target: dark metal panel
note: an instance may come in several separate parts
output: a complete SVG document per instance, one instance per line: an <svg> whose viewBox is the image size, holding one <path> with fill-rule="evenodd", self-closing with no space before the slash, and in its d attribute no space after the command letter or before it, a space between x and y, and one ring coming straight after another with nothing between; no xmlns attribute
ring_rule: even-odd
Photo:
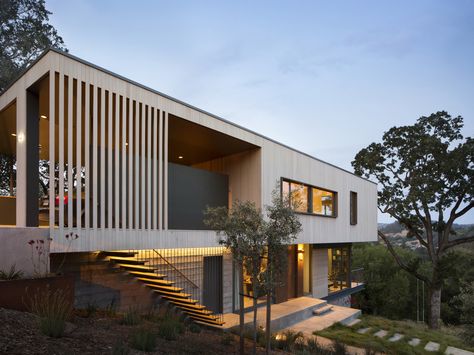
<svg viewBox="0 0 474 355"><path fill-rule="evenodd" d="M228 176L187 166L170 163L168 165L169 182L168 189L168 225L169 229L199 230L208 229L203 222L203 212L207 207L228 206Z"/></svg>
<svg viewBox="0 0 474 355"><path fill-rule="evenodd" d="M27 174L26 179L26 194L27 198L26 205L26 227L38 227L38 214L39 210L38 206L39 186L39 151L38 147L39 141L39 100L38 95L30 91L26 91L27 105L26 146L27 155L26 164L27 162L26 171Z"/></svg>
<svg viewBox="0 0 474 355"><path fill-rule="evenodd" d="M210 256L208 257L204 257L203 286L203 304L209 309L216 313L223 313L223 296L222 281L223 277L222 270L222 256Z"/></svg>

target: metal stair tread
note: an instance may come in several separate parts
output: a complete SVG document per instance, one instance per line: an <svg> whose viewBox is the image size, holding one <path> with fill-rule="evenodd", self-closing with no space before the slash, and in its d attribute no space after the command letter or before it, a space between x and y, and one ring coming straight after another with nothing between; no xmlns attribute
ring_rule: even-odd
<svg viewBox="0 0 474 355"><path fill-rule="evenodd" d="M122 251L102 251L101 254L108 256L113 256L130 257L134 257L138 254L136 252Z"/></svg>
<svg viewBox="0 0 474 355"><path fill-rule="evenodd" d="M156 290L153 291L159 293L160 293L164 299L166 299L173 303L174 303L178 302L182 304L182 303L195 304L199 302L200 301L188 298L182 298L165 295Z"/></svg>
<svg viewBox="0 0 474 355"><path fill-rule="evenodd" d="M203 319L199 317L194 317L190 315L190 318L197 321L201 323L206 323L221 326L224 324L226 323L222 321L213 320L209 319Z"/></svg>
<svg viewBox="0 0 474 355"><path fill-rule="evenodd" d="M188 303L184 303L177 301L171 301L175 306L179 308L184 307L192 309L201 310L207 309L206 308L206 307L202 305L195 303L197 304Z"/></svg>
<svg viewBox="0 0 474 355"><path fill-rule="evenodd" d="M211 320L215 321L220 317L213 315L195 314L188 313L189 317L200 318L207 320ZM184 312L186 313L185 310Z"/></svg>
<svg viewBox="0 0 474 355"><path fill-rule="evenodd" d="M193 308L183 305L177 305L175 304L176 307L181 309L181 311L188 313L193 313L205 315L212 315L213 313L213 312L205 308L205 306L202 308L193 309Z"/></svg>
<svg viewBox="0 0 474 355"><path fill-rule="evenodd" d="M178 287L170 286L155 284L146 283L145 285L158 291L162 291L160 290L171 292L181 293L182 290L183 292L183 288Z"/></svg>
<svg viewBox="0 0 474 355"><path fill-rule="evenodd" d="M181 299L188 299L193 295L180 292L171 292L154 289L154 292L160 293L162 295L167 297L171 297Z"/></svg>
<svg viewBox="0 0 474 355"><path fill-rule="evenodd" d="M174 284L175 282L167 280L157 279L150 278L144 277L137 277L137 280L139 280L146 283L149 283L163 285L167 285L169 286ZM164 274L159 276L163 276L164 278Z"/></svg>
<svg viewBox="0 0 474 355"><path fill-rule="evenodd" d="M148 278L161 279L165 278L166 276L167 275L150 272L145 272L129 270L128 272L132 275L137 277L140 276L144 276Z"/></svg>
<svg viewBox="0 0 474 355"><path fill-rule="evenodd" d="M132 257L123 257L113 256L109 256L109 259L114 262L119 263L127 263L143 265L149 261L146 260L139 260L135 259Z"/></svg>
<svg viewBox="0 0 474 355"><path fill-rule="evenodd" d="M149 266L139 265L127 264L121 263L117 263L118 266L122 268L136 270L144 270L151 271L155 270L153 267Z"/></svg>

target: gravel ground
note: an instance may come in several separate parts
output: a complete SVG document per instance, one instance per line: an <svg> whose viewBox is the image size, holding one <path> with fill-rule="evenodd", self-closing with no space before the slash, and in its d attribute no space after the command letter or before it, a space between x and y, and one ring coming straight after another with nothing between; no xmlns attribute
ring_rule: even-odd
<svg viewBox="0 0 474 355"><path fill-rule="evenodd" d="M121 341L127 344L131 333L144 326L154 329L158 329L158 324L146 321L136 326L129 326L121 325L118 318L112 318L99 315L88 318L75 316L66 328L66 334L61 338L51 338L42 334L38 328L36 316L30 313L4 309L0 309L0 354L20 354L24 355L35 354L67 355L78 354L112 354L114 345ZM130 354L233 354L238 353L238 337L229 345L222 344L222 333L215 331L202 329L201 333L194 333L187 331L177 340L170 342L157 337L156 351L152 353L146 353L130 349ZM246 342L247 353L251 353L251 342ZM263 354L265 350L259 349L257 353Z"/></svg>

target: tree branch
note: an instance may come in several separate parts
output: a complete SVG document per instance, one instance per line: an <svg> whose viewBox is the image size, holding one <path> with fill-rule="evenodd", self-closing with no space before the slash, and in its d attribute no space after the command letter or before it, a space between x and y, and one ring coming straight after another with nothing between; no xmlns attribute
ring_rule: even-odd
<svg viewBox="0 0 474 355"><path fill-rule="evenodd" d="M386 244L389 251L392 255L399 266L406 271L414 275L414 276L422 281L426 282L427 284L431 284L431 281L426 277L418 273L415 269L411 268L403 262L398 254L397 254L388 238L380 231L378 231L378 234Z"/></svg>
<svg viewBox="0 0 474 355"><path fill-rule="evenodd" d="M453 247L457 245L473 242L474 242L474 235L469 236L465 237L464 237L452 240L453 241L450 241L445 245L444 250Z"/></svg>

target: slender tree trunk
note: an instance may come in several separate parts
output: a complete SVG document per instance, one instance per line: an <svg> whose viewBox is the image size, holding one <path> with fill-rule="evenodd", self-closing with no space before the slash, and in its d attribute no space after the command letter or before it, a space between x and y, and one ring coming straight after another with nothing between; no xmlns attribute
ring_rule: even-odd
<svg viewBox="0 0 474 355"><path fill-rule="evenodd" d="M240 355L244 355L245 351L244 338L244 300L243 295L244 291L243 286L243 265L239 263L239 323L240 349Z"/></svg>
<svg viewBox="0 0 474 355"><path fill-rule="evenodd" d="M271 289L267 290L266 303L266 329L265 327L266 335L266 354L269 354L271 349L271 310L272 294Z"/></svg>
<svg viewBox="0 0 474 355"><path fill-rule="evenodd" d="M257 339L257 278L255 274L252 276L253 300L253 354L255 355L256 353Z"/></svg>
<svg viewBox="0 0 474 355"><path fill-rule="evenodd" d="M429 288L429 307L430 305L429 314L429 327L432 329L437 329L439 328L441 308L441 285L435 284Z"/></svg>

